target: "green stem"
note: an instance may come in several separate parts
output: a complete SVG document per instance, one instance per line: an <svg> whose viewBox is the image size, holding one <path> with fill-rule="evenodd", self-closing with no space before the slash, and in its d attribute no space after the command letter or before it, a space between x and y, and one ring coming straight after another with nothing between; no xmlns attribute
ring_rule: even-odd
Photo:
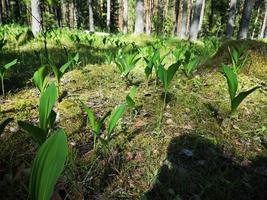
<svg viewBox="0 0 267 200"><path fill-rule="evenodd" d="M158 129L161 129L163 119L163 115L166 105L167 94L167 90L165 90L164 93L164 99L163 104L160 115L158 123Z"/></svg>
<svg viewBox="0 0 267 200"><path fill-rule="evenodd" d="M4 84L4 78L2 76L1 79L2 93L3 97L5 97L5 93Z"/></svg>

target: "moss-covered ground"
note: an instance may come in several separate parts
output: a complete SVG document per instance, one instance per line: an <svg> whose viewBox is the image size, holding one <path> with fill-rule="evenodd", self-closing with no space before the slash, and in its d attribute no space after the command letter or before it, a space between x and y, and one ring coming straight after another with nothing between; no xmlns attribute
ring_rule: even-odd
<svg viewBox="0 0 267 200"><path fill-rule="evenodd" d="M75 33L65 31L65 36L60 39L60 43L56 43L54 38L48 40L48 52L58 66L66 62L67 54L72 55L77 52L80 54L80 64L65 74L61 83L61 92L65 94L55 109L58 114L57 127L63 127L67 133L70 151L66 167L55 189L53 199L160 199L164 200L179 199L241 199L267 199L267 86L267 44L259 41L246 41L249 60L238 75L240 92L257 85L263 86L248 97L241 105L235 115L229 117L230 105L227 84L220 68L221 62L230 63L226 46L237 45L241 43L228 41L221 46L222 42L208 39L191 46L198 54L201 64L192 77L188 78L180 71L176 74L169 91L161 129L156 129L163 102L163 89L161 84L157 84L154 76L148 82L144 73L145 61L141 60L130 75L132 82L138 86L135 110L126 112L115 131L116 133L106 149L100 142L94 150L92 135L85 114L80 105L80 100L92 108L99 118L107 112L123 102L130 89L120 75L114 63L108 64L105 54L112 52L116 53L121 47L115 43L103 45L103 37L95 36L91 45L89 40L72 42L68 36ZM7 97L1 99L1 107L0 122L8 117L15 117L15 122L9 125L0 139L0 189L1 199L28 199L28 184L30 169L37 147L29 136L18 127L16 121L21 120L38 123L38 102L39 94L31 80L34 71L41 65L44 53L42 39L37 39L21 44L10 37L8 44L0 52L0 65L18 57L19 63L7 75L6 83ZM184 43L172 38L155 38L144 36L111 36L116 41L130 43L135 42L138 47L143 48L153 44L159 45L163 54ZM174 63L174 57L170 54L165 60L167 65ZM129 52L133 46L128 47Z"/></svg>

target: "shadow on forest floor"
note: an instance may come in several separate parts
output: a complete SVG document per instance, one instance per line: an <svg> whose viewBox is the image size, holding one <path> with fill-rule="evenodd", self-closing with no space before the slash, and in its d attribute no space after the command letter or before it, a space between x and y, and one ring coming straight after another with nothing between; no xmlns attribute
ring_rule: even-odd
<svg viewBox="0 0 267 200"><path fill-rule="evenodd" d="M267 198L267 189L266 191L267 179L266 175L267 167L267 158L258 156L252 163L244 161L239 163L229 155L223 152L221 147L215 145L209 140L200 136L190 135L173 138L168 146L168 156L163 165L158 172L157 177L151 190L146 192L141 199L151 200L162 199L166 200L181 199L193 199L197 200L204 199L217 200L221 199L223 200L232 199L253 200L251 199L263 200Z"/></svg>

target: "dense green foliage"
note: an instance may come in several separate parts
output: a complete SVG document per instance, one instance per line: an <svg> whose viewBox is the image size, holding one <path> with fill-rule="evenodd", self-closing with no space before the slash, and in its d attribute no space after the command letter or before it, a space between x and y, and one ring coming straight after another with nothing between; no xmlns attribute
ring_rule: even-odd
<svg viewBox="0 0 267 200"><path fill-rule="evenodd" d="M3 163L3 180L0 185L8 199L18 198L17 194L26 199L28 191L32 199L49 199L52 195L75 199L91 199L97 198L114 199L124 197L128 199L152 198L167 199L185 199L198 197L202 199L219 199L227 192L227 199L250 199L254 197L263 200L266 195L260 182L267 183L266 179L257 172L265 158L266 112L263 112L266 104L266 72L264 67L266 62L266 43L248 43L240 52L238 46L229 42L224 43L218 38L205 38L198 43L190 43L172 38L142 37L118 35L100 36L87 33L81 30L56 29L47 33L46 50L43 36L32 38L21 44L17 44L16 31L26 34L27 30L21 27L8 27L7 41L0 53L3 64L15 58L19 60L6 76L8 94L1 99L0 126L1 139L0 146L0 158ZM228 92L231 100L231 113L238 111L235 115L229 116ZM120 80L121 75L131 81ZM238 93L238 86L245 92ZM248 171L245 165L249 165L252 170ZM251 178L244 182L246 175ZM234 184L224 184L226 180ZM28 134L23 133L20 128L24 129ZM26 173L31 168L31 175ZM30 188L26 187L30 181ZM253 88L248 90L242 88Z"/></svg>

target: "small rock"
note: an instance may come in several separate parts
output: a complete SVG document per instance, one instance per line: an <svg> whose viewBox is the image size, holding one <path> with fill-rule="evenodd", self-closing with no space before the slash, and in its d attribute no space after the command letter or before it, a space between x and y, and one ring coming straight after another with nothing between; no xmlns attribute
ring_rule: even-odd
<svg viewBox="0 0 267 200"><path fill-rule="evenodd" d="M15 133L18 132L19 128L17 126L15 127L10 127L10 131L11 133Z"/></svg>
<svg viewBox="0 0 267 200"><path fill-rule="evenodd" d="M174 123L172 119L167 119L166 122L166 124L171 125L175 124Z"/></svg>
<svg viewBox="0 0 267 200"><path fill-rule="evenodd" d="M248 160L244 160L239 164L243 167L250 167L250 166L252 162Z"/></svg>
<svg viewBox="0 0 267 200"><path fill-rule="evenodd" d="M171 118L172 116L173 115L167 112L163 114L165 115L164 116L168 118Z"/></svg>
<svg viewBox="0 0 267 200"><path fill-rule="evenodd" d="M188 149L184 149L179 153L182 155L184 155L188 157L193 157L193 151Z"/></svg>
<svg viewBox="0 0 267 200"><path fill-rule="evenodd" d="M74 147L76 146L76 142L70 142L70 144L73 148Z"/></svg>
<svg viewBox="0 0 267 200"><path fill-rule="evenodd" d="M205 160L198 160L197 163L198 165L203 166L205 165Z"/></svg>
<svg viewBox="0 0 267 200"><path fill-rule="evenodd" d="M186 108L185 111L186 113L190 113L191 110L188 108Z"/></svg>
<svg viewBox="0 0 267 200"><path fill-rule="evenodd" d="M257 136L253 137L253 139L254 141L261 142L261 138L258 136Z"/></svg>

